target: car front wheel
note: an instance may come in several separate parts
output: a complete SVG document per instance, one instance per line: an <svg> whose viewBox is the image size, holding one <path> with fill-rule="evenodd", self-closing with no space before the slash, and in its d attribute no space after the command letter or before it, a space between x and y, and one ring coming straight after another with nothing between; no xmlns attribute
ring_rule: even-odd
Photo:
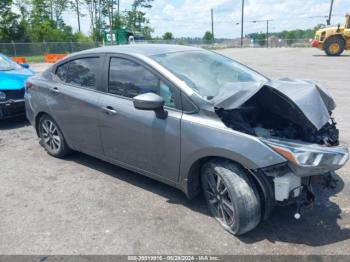
<svg viewBox="0 0 350 262"><path fill-rule="evenodd" d="M241 235L255 228L261 222L261 212L259 195L254 183L243 168L230 161L214 160L203 165L201 172L202 187L210 212L216 219L226 230L235 235Z"/></svg>
<svg viewBox="0 0 350 262"><path fill-rule="evenodd" d="M52 118L47 115L45 115L40 118L39 125L39 129L40 143L45 149L49 154L55 157L62 157L66 155L70 152L70 150L66 142L62 133L57 124Z"/></svg>

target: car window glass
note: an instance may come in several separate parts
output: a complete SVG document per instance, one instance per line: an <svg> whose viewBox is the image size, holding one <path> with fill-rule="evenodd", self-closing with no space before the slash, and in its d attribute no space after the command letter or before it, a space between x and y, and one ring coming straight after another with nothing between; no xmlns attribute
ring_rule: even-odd
<svg viewBox="0 0 350 262"><path fill-rule="evenodd" d="M164 99L165 105L166 106L175 108L175 102L174 95L172 91L168 85L167 85L161 81L160 84L160 90L159 95Z"/></svg>
<svg viewBox="0 0 350 262"><path fill-rule="evenodd" d="M234 87L239 83L249 82L262 83L267 81L267 79L261 75L237 62L216 53L202 50L203 51L195 51L173 52L151 56L152 58L165 67L185 82L196 92L207 99L211 99L219 93L220 89Z"/></svg>
<svg viewBox="0 0 350 262"><path fill-rule="evenodd" d="M77 59L70 62L61 66L57 68L56 74L60 79L66 83L78 86L83 87L94 89L96 88L96 80L97 72L99 68L99 58L80 58L82 59Z"/></svg>
<svg viewBox="0 0 350 262"><path fill-rule="evenodd" d="M198 110L196 108L187 96L182 93L181 96L182 110L186 112L193 112Z"/></svg>
<svg viewBox="0 0 350 262"><path fill-rule="evenodd" d="M14 62L9 58L5 56L0 54L0 71L13 70L23 69L22 68L22 67L16 63Z"/></svg>
<svg viewBox="0 0 350 262"><path fill-rule="evenodd" d="M109 93L126 97L132 98L140 94L151 92L155 93L163 97L166 106L175 107L175 103L173 91L172 92L171 88L164 83L156 76L151 72L141 65L132 61L122 58L111 58L110 64L109 81Z"/></svg>
<svg viewBox="0 0 350 262"><path fill-rule="evenodd" d="M57 76L61 81L66 82L67 76L68 71L69 63L68 63L61 65L57 68L56 73Z"/></svg>

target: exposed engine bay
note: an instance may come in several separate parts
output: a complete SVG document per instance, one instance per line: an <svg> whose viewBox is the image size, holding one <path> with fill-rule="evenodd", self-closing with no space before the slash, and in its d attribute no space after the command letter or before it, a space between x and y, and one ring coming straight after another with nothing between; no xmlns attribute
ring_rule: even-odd
<svg viewBox="0 0 350 262"><path fill-rule="evenodd" d="M276 86L271 81L271 86L266 84L261 87L242 104L235 108L225 108L215 107L216 112L225 125L235 130L259 137L270 138L283 138L297 140L329 146L335 146L339 144L339 133L334 120L331 116L332 111L335 107L333 100L323 90L311 83L302 81L297 82L289 81L278 81ZM224 102L227 106L229 99L227 95L217 105Z"/></svg>

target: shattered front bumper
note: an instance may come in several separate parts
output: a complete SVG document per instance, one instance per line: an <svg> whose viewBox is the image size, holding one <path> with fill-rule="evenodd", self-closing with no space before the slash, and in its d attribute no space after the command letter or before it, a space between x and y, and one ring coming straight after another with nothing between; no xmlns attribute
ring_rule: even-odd
<svg viewBox="0 0 350 262"><path fill-rule="evenodd" d="M334 171L345 165L349 158L349 152L347 148L342 146L331 146L331 147L314 144L306 143L298 141L298 142L287 140L272 139L266 140L262 140L274 150L286 158L286 163L276 166L268 167L263 169L264 174L270 177L273 184L274 192L274 198L277 203L299 203L299 208L307 203L313 201L314 197L313 195L310 181L313 176L331 177Z"/></svg>
<svg viewBox="0 0 350 262"><path fill-rule="evenodd" d="M5 119L16 116L21 115L23 115L25 112L25 108L24 99L17 99L13 100L11 99L9 100L0 102L0 119Z"/></svg>

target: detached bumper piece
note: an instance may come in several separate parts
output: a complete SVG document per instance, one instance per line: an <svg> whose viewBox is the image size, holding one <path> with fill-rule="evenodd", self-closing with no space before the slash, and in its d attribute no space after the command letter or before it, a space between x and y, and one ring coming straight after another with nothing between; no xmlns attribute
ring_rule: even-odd
<svg viewBox="0 0 350 262"><path fill-rule="evenodd" d="M0 92L5 93L6 96L4 100L0 100L0 119L6 119L8 118L17 116L22 115L25 113L24 90L24 89L20 90L16 90L2 91Z"/></svg>

